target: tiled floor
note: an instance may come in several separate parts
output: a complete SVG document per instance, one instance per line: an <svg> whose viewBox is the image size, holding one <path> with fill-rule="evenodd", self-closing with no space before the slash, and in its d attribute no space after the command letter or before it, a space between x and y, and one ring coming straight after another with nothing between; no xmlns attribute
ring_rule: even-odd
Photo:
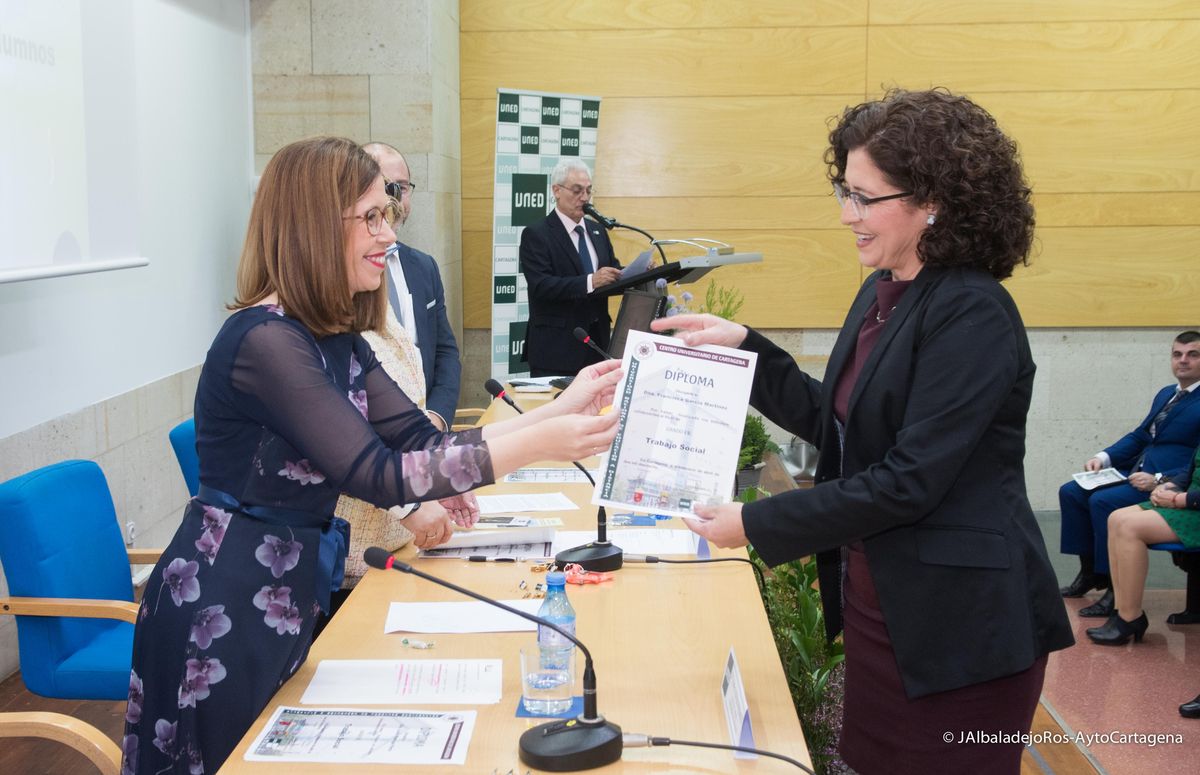
<svg viewBox="0 0 1200 775"><path fill-rule="evenodd" d="M1053 654L1049 663L1042 698L1054 708L1065 727L1085 735L1179 735L1182 742L1159 742L1154 745L1133 740L1105 742L1098 739L1085 747L1102 770L1110 775L1139 775L1143 773L1192 773L1200 771L1200 720L1181 718L1177 706L1200 694L1200 625L1172 626L1164 624L1167 614L1183 609L1183 590L1148 590L1144 605L1151 623L1143 642L1113 648L1094 644L1085 635L1086 628L1099 625L1104 620L1079 618L1075 613L1098 596L1094 593L1082 599L1066 600L1077 640L1075 647Z"/></svg>

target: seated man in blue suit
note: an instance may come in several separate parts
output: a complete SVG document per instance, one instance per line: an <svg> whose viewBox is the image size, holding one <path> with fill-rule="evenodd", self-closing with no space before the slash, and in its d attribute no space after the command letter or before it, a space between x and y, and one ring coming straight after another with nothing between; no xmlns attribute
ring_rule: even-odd
<svg viewBox="0 0 1200 775"><path fill-rule="evenodd" d="M459 352L454 334L447 319L444 290L437 263L432 256L397 241L394 251L389 252L387 260L388 275L387 280L390 305L397 320L416 342L421 358L426 387L425 408L432 422L442 430L447 430L453 419L459 396L461 369ZM411 198L414 187L406 160L398 150L384 143L372 142L363 147L378 162L387 184L388 193L400 203L402 215L396 229L405 222L411 211Z"/></svg>
<svg viewBox="0 0 1200 775"><path fill-rule="evenodd" d="M1073 481L1064 484L1059 492L1062 521L1061 552L1080 555L1081 570L1073 582L1061 590L1063 597L1080 597L1092 588L1107 589L1100 600L1078 612L1085 617L1107 617L1114 610L1107 550L1107 518L1113 510L1145 501L1158 482L1186 472L1200 439L1200 337L1200 331L1185 331L1175 338L1171 352L1171 367L1178 384L1165 387L1155 396L1148 415L1137 428L1086 462L1083 469L1093 471L1112 466L1128 476L1127 483L1086 491Z"/></svg>
<svg viewBox="0 0 1200 775"><path fill-rule="evenodd" d="M582 368L602 358L575 338L573 329L580 327L586 330L595 344L603 350L608 350L611 324L607 298L593 292L620 279L620 267L605 229L594 221L584 218L583 208L592 197L591 173L586 164L575 158L565 158L554 168L551 179L555 207L545 219L524 228L521 235L519 254L520 268L527 281L529 316L525 350L532 376L574 375Z"/></svg>

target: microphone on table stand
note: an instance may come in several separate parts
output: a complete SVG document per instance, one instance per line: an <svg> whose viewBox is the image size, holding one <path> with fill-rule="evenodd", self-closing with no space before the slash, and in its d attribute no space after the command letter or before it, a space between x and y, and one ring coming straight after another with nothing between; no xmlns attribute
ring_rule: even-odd
<svg viewBox="0 0 1200 775"><path fill-rule="evenodd" d="M561 568L568 564L578 564L586 570L597 571L615 571L623 566L623 552L620 547L613 545L607 538L607 516L605 507L600 505L597 511L597 540L559 552L555 557L555 565ZM508 396L502 385L496 379L489 379L485 384L485 388L492 396L505 402L519 413L523 414L522 410ZM581 471L594 488L595 481L586 468L576 461L571 461L574 466Z"/></svg>
<svg viewBox="0 0 1200 775"><path fill-rule="evenodd" d="M576 327L573 332L574 337L579 341L587 346L606 360L610 360L614 358L606 351L595 344L586 330L581 327Z"/></svg>
<svg viewBox="0 0 1200 775"><path fill-rule="evenodd" d="M519 739L519 755L522 762L537 769L555 772L568 772L601 767L621 759L623 739L620 727L604 719L597 711L596 677L591 654L584 644L571 633L542 617L519 610L488 597L423 572L395 558L384 548L372 547L365 550L363 557L367 565L374 568L395 570L413 575L501 609L556 631L579 648L584 656L583 688L584 710L577 718L544 723L525 731Z"/></svg>

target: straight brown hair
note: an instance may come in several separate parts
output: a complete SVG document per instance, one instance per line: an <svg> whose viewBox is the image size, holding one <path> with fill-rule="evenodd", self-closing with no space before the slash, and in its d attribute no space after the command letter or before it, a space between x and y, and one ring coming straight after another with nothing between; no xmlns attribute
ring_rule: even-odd
<svg viewBox="0 0 1200 775"><path fill-rule="evenodd" d="M387 311L386 290L382 282L376 291L353 294L348 283L346 257L350 227L342 214L361 198L380 174L378 163L355 142L344 138L317 137L288 144L272 157L261 177L251 212L237 277L237 296L229 308L235 310L255 305L274 292L287 315L298 320L316 336L384 328Z"/></svg>

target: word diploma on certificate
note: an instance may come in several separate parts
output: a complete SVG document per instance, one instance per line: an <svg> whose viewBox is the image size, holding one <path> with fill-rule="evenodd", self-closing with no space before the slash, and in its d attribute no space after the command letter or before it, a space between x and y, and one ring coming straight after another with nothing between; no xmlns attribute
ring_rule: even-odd
<svg viewBox="0 0 1200 775"><path fill-rule="evenodd" d="M617 435L601 466L601 476L592 503L654 513L694 518L693 504L713 505L731 502L740 447L757 354L713 345L687 347L677 339L630 330L623 361L624 378L616 387L616 400L620 414Z"/></svg>

